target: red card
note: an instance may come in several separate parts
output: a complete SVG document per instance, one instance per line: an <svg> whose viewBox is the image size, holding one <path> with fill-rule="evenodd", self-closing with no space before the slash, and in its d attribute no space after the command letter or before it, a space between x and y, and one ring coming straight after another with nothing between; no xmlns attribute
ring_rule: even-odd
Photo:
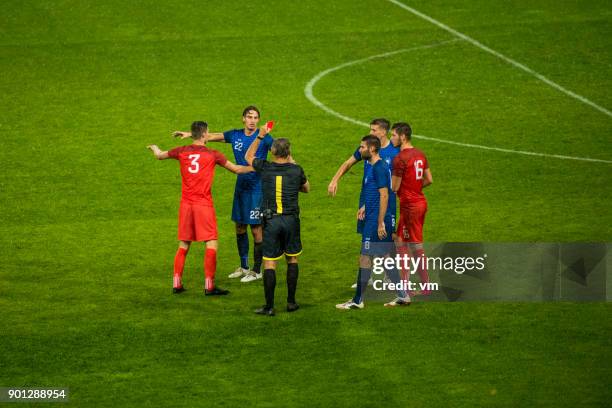
<svg viewBox="0 0 612 408"><path fill-rule="evenodd" d="M269 130L267 131L271 131L274 125L274 121L268 121L266 124L266 128Z"/></svg>

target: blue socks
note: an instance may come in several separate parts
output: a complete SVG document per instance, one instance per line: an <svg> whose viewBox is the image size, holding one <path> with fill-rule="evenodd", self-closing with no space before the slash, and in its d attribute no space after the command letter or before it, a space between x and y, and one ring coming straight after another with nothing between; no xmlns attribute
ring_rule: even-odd
<svg viewBox="0 0 612 408"><path fill-rule="evenodd" d="M244 270L249 268L248 260L249 252L249 240L247 232L236 235L237 241L238 253L240 258L241 266Z"/></svg>
<svg viewBox="0 0 612 408"><path fill-rule="evenodd" d="M361 268L360 266L357 278L357 286L355 295L353 299L353 302L358 304L362 302L363 293L367 287L370 276L372 271L371 268Z"/></svg>

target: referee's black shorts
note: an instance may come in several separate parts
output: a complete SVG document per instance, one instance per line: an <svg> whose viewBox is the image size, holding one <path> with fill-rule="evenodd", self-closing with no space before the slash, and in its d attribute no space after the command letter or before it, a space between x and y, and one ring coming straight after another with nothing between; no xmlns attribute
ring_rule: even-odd
<svg viewBox="0 0 612 408"><path fill-rule="evenodd" d="M277 215L264 220L263 241L263 260L278 260L284 256L296 256L300 255L302 251L302 247L300 235L300 220L298 215Z"/></svg>

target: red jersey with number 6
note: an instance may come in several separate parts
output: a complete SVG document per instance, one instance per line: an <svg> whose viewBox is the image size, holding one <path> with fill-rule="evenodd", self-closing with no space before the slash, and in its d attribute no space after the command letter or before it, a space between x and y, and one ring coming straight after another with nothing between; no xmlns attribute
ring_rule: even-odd
<svg viewBox="0 0 612 408"><path fill-rule="evenodd" d="M408 207L426 204L426 198L422 191L424 171L429 168L426 156L422 151L416 148L408 148L400 151L393 160L393 175L402 178L400 186L397 192L400 202L400 207Z"/></svg>
<svg viewBox="0 0 612 408"><path fill-rule="evenodd" d="M202 145L195 145L191 145L178 147L173 149L168 152L168 157L179 160L182 178L182 196L181 203L213 206L211 190L214 174L216 164L223 166L227 161L224 155L216 150L210 149Z"/></svg>

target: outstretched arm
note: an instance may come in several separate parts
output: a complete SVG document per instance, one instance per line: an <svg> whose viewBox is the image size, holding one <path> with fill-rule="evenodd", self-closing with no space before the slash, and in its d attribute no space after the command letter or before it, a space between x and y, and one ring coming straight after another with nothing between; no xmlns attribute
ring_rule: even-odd
<svg viewBox="0 0 612 408"><path fill-rule="evenodd" d="M350 156L338 169L336 173L332 179L328 187L328 195L335 196L337 192L338 183L342 176L348 172L348 171L357 161L354 156Z"/></svg>
<svg viewBox="0 0 612 408"><path fill-rule="evenodd" d="M232 172L236 174L243 174L247 173L252 172L254 171L253 167L249 166L244 166L235 164L227 160L223 166L223 167Z"/></svg>
<svg viewBox="0 0 612 408"><path fill-rule="evenodd" d="M224 137L223 133L208 133L207 142L224 142ZM173 132L173 136L177 138L184 139L191 137L191 132L178 131L174 131L176 132Z"/></svg>
<svg viewBox="0 0 612 408"><path fill-rule="evenodd" d="M167 159L169 158L168 153L168 151L161 151L161 149L156 145L150 145L146 148L150 149L158 160L162 160Z"/></svg>

